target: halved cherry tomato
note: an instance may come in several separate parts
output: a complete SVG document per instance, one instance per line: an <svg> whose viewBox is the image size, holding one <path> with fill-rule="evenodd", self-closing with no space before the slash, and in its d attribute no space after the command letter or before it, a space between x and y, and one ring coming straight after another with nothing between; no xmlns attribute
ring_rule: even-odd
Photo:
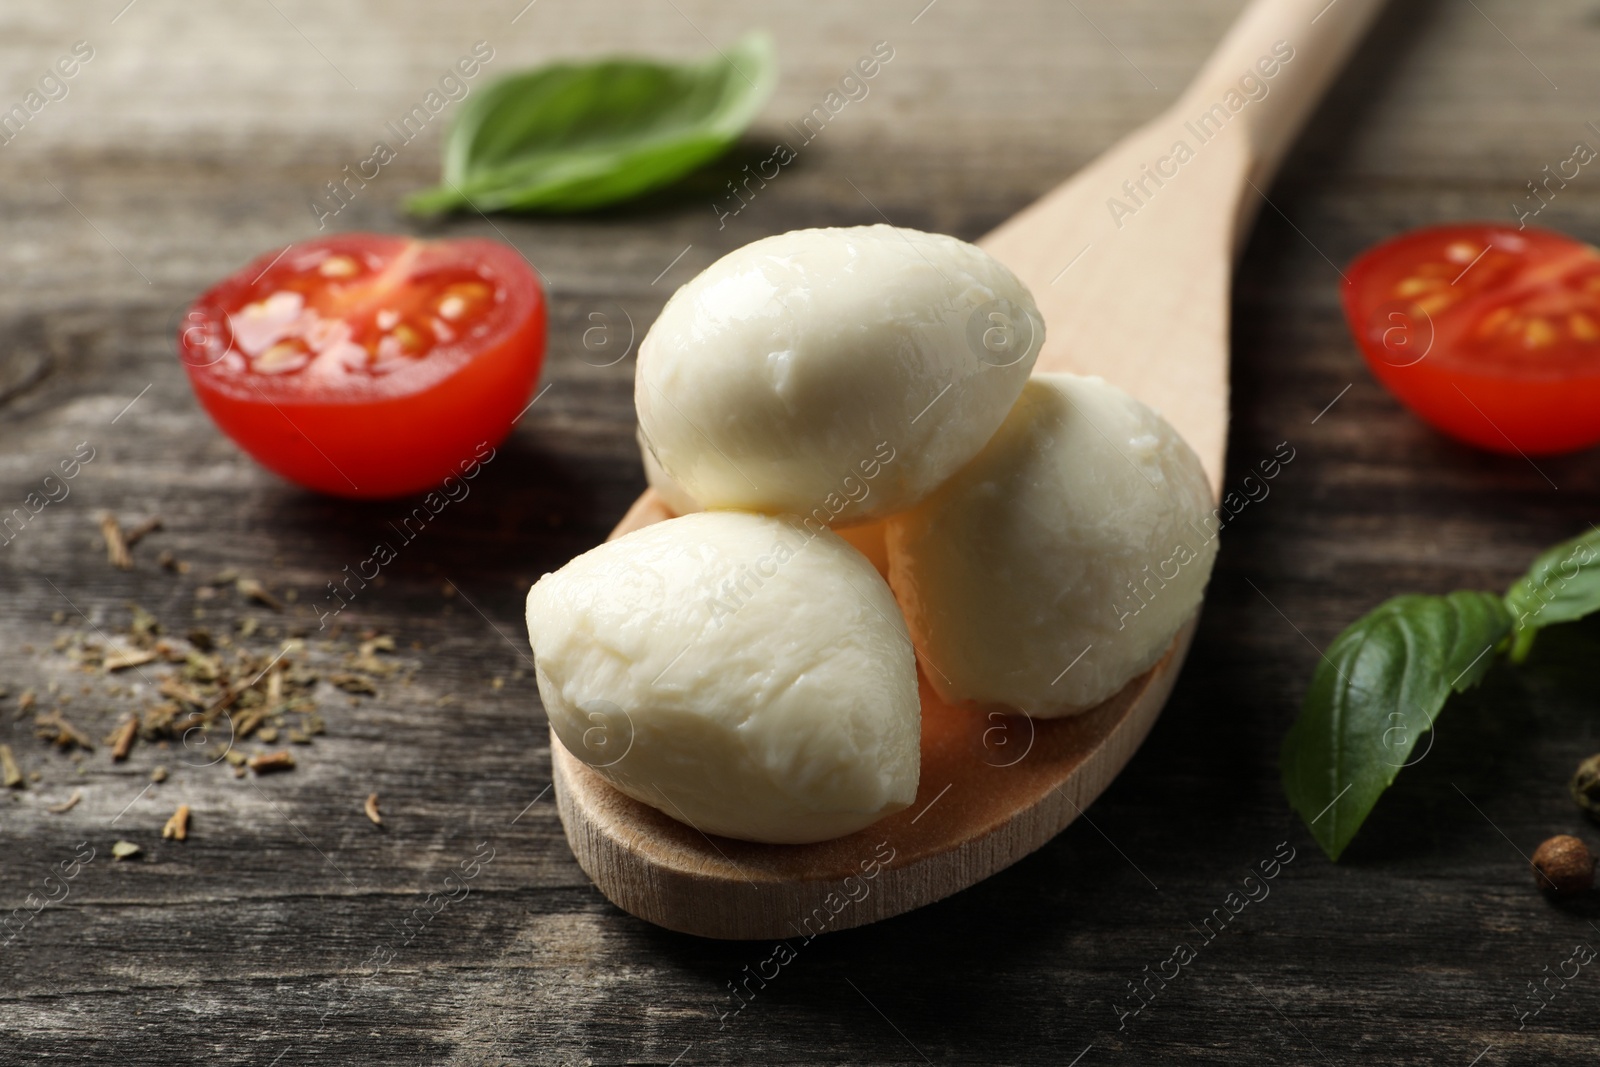
<svg viewBox="0 0 1600 1067"><path fill-rule="evenodd" d="M1491 224L1435 226L1412 231L1368 250L1351 266L1343 295L1346 316L1373 373L1421 418L1448 434L1485 449L1528 454L1572 451L1600 442L1600 250L1557 233Z"/></svg>
<svg viewBox="0 0 1600 1067"><path fill-rule="evenodd" d="M396 236L351 233L312 240L262 257L202 295L185 316L178 349L199 400L220 428L263 466L308 488L346 497L382 498L431 488L504 438L529 399L543 358L547 310L538 277L516 250L480 238L426 242Z"/></svg>

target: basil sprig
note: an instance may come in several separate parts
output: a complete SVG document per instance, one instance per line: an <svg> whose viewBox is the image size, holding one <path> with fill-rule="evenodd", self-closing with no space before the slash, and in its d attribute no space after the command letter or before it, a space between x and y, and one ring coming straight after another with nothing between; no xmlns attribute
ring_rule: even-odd
<svg viewBox="0 0 1600 1067"><path fill-rule="evenodd" d="M1505 603L1513 614L1517 632L1511 652L1513 662L1520 663L1525 660L1537 631L1548 625L1576 620L1600 609L1600 529L1591 531L1555 546L1536 558L1528 573L1508 590Z"/></svg>
<svg viewBox="0 0 1600 1067"><path fill-rule="evenodd" d="M723 154L753 120L776 82L776 63L770 37L754 32L727 49L698 62L677 64L632 58L615 58L585 63L557 63L512 75L490 85L466 102L445 141L442 185L410 197L406 208L417 214L435 214L460 208L565 212L587 210L622 201L674 181Z"/></svg>
<svg viewBox="0 0 1600 1067"><path fill-rule="evenodd" d="M1525 660L1538 629L1600 611L1600 530L1593 530L1545 551L1503 597L1488 591L1460 591L1444 596L1404 595L1388 600L1345 630L1332 644L1315 671L1300 714L1286 736L1282 753L1282 776L1287 797L1329 857L1337 861L1380 797L1408 762L1420 736L1430 729L1450 694L1476 685L1503 650L1515 664Z"/></svg>

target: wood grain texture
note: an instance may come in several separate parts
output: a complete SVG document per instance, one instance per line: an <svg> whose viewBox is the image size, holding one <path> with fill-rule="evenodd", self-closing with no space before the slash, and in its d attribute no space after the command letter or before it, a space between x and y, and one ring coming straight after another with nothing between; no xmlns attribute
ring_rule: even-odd
<svg viewBox="0 0 1600 1067"><path fill-rule="evenodd" d="M610 366L580 343L595 311L649 323L672 287L739 243L796 226L879 221L863 194L895 223L979 237L1171 102L1241 5L1235 0L975 4L863 4L743 5L538 2L513 25L519 4L194 5L114 3L8 6L0 15L0 102L16 102L73 40L92 39L97 56L0 157L0 495L19 502L77 441L93 441L98 458L0 554L0 740L44 778L0 806L0 915L20 905L85 840L98 857L0 953L0 1061L120 1064L924 1064L1281 1064L1585 1064L1600 1040L1600 982L1586 971L1521 1031L1514 1012L1600 917L1538 896L1518 854L1556 831L1600 839L1564 796L1566 775L1600 744L1592 666L1600 626L1549 632L1524 672L1493 671L1482 689L1449 705L1428 756L1405 772L1339 866L1323 861L1281 797L1276 751L1319 654L1342 626L1392 592L1505 586L1542 547L1585 528L1600 497L1594 454L1527 463L1459 448L1417 425L1365 373L1339 317L1336 267L1399 228L1470 216L1512 220L1511 204L1598 121L1600 24L1587 2L1395 0L1290 155L1242 257L1233 303L1229 489L1286 440L1296 457L1229 526L1184 677L1140 753L1087 814L1034 856L979 886L917 913L809 942L762 987L773 943L715 943L662 931L607 904L572 858L551 800L547 733L518 630L525 583L601 540L644 487L631 434L631 360ZM720 230L711 206L729 175L718 171L650 204L593 218L493 222L543 269L552 295L551 388L482 477L342 617L395 635L417 679L327 710L328 729L291 773L252 781L192 768L142 743L119 765L101 745L78 770L13 717L18 692L58 681L75 695L67 713L99 741L124 704L49 651L58 631L84 628L58 589L109 631L135 600L176 628L286 619L228 598L197 602L199 582L230 566L301 595L297 623L315 631L318 590L366 556L400 507L340 505L295 492L251 466L197 412L172 353L172 323L189 296L264 249L316 232L307 201L481 36L507 68L554 54L627 48L691 56L758 23L775 31L785 82L747 148L755 158L880 38L897 57L762 196ZM1123 1030L1114 1007L1282 840L1299 853L1255 904ZM339 228L408 229L393 204L436 177L431 133L338 217ZM1537 223L1600 239L1600 180L1587 170L1540 213ZM118 572L93 545L99 509L167 520ZM497 851L471 887L408 940L403 923L484 842ZM159 828L181 802L193 809L187 842L161 841ZM177 579L153 564L164 548L194 567ZM143 845L141 862L110 862L118 837ZM382 796L384 829L360 810L371 791ZM497 236L481 218L437 230ZM395 954L375 975L361 965L377 949ZM173 776L142 794L157 763Z"/></svg>

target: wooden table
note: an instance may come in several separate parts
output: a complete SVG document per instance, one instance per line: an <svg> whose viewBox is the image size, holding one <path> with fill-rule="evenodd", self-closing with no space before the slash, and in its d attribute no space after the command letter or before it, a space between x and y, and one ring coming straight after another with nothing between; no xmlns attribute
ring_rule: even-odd
<svg viewBox="0 0 1600 1067"><path fill-rule="evenodd" d="M1295 458L1227 530L1198 639L1173 701L1141 753L1086 817L1015 869L919 914L811 942L737 1013L728 988L772 955L771 945L699 941L644 925L601 899L572 860L550 799L547 736L527 660L521 604L528 582L601 539L643 484L632 438L631 365L581 343L596 322L642 333L672 288L738 244L793 227L880 220L976 238L1174 96L1237 10L1237 0L979 4L969 0L745 6L705 0L349 5L270 0L200 7L159 0L12 6L0 17L0 111L82 39L94 55L0 152L0 514L16 506L82 441L95 457L0 553L0 738L40 780L7 792L0 813L0 917L67 865L66 899L40 910L0 951L0 1062L280 1064L1213 1063L1589 1063L1600 1045L1600 976L1586 971L1519 1031L1535 982L1597 934L1593 904L1557 907L1535 892L1520 853L1555 831L1599 836L1564 796L1566 775L1599 744L1593 667L1600 626L1571 626L1543 637L1530 665L1453 702L1427 756L1407 771L1339 866L1325 860L1282 799L1275 757L1321 646L1388 593L1505 585L1537 550L1590 522L1600 478L1593 454L1528 462L1458 448L1419 426L1363 371L1337 308L1337 265L1402 227L1474 216L1508 221L1528 182L1600 134L1600 21L1587 3L1395 0L1270 190L1238 277L1230 486L1286 441ZM463 499L443 512L323 631L315 606L414 502L354 505L305 495L253 466L197 410L172 349L186 300L254 255L317 232L311 201L481 39L496 50L484 78L556 55L636 50L691 56L764 24L779 42L783 85L738 157L643 205L578 219L454 218L428 231L510 240L545 272L553 309L546 393ZM305 630L326 727L289 773L240 777L176 744L139 743L118 763L100 738L151 695L132 671L83 673L66 655L82 641L122 641L135 601L177 636L198 625L260 650ZM740 214L717 223L725 181L769 146L879 40L895 49L880 75ZM1280 877L1135 1018L1129 990L1283 842L1295 855ZM329 223L339 229L415 230L395 205L436 176L439 119ZM365 697L326 685L364 631L394 636L399 669ZM1591 239L1600 236L1600 178L1584 171L1536 220ZM117 570L97 543L100 511L163 521ZM32 714L59 706L97 745L79 762L34 737ZM278 613L210 580L228 570L299 598ZM188 841L162 840L161 827L180 803L193 809ZM141 856L113 861L116 840L139 844ZM384 826L361 811L376 791Z"/></svg>

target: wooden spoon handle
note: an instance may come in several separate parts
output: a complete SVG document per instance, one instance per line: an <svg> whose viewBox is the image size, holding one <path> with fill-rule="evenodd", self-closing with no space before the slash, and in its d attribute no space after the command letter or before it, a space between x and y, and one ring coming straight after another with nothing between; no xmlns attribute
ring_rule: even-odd
<svg viewBox="0 0 1600 1067"><path fill-rule="evenodd" d="M1246 178L1263 191L1307 117L1385 0L1254 0L1242 13L1173 108L1174 115L1193 122L1220 103L1224 108L1229 91L1248 97L1248 92L1267 92L1231 116L1230 127L1243 126L1252 154ZM1269 79L1263 76L1263 66L1269 69L1275 63L1278 71ZM1247 209L1239 233L1247 231L1251 211ZM1240 81L1253 74L1255 88ZM1285 52L1293 57L1283 63Z"/></svg>

